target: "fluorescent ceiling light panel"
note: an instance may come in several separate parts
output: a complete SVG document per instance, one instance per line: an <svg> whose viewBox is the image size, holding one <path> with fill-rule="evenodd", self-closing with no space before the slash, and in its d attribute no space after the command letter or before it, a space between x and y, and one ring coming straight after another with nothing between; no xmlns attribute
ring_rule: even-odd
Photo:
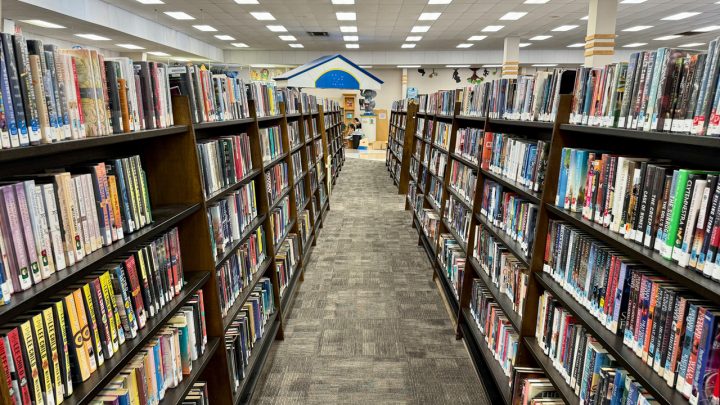
<svg viewBox="0 0 720 405"><path fill-rule="evenodd" d="M532 41L540 41L548 39L552 37L551 35L537 35L539 36L535 36L529 39Z"/></svg>
<svg viewBox="0 0 720 405"><path fill-rule="evenodd" d="M427 32L430 28L430 26L413 26L411 30L412 33L423 33Z"/></svg>
<svg viewBox="0 0 720 405"><path fill-rule="evenodd" d="M111 39L109 38L94 34L75 34L75 36L90 40L97 41L107 41Z"/></svg>
<svg viewBox="0 0 720 405"><path fill-rule="evenodd" d="M169 54L164 52L158 51L152 51L146 53L156 56L168 57L171 55Z"/></svg>
<svg viewBox="0 0 720 405"><path fill-rule="evenodd" d="M419 20L426 21L433 21L438 19L441 14L440 12L424 12L420 14Z"/></svg>
<svg viewBox="0 0 720 405"><path fill-rule="evenodd" d="M525 0L524 4L545 4L549 2L549 0Z"/></svg>
<svg viewBox="0 0 720 405"><path fill-rule="evenodd" d="M291 35L280 35L279 38L284 41L295 41L297 40L295 36Z"/></svg>
<svg viewBox="0 0 720 405"><path fill-rule="evenodd" d="M623 0L619 3L622 4L638 4L643 3L648 0Z"/></svg>
<svg viewBox="0 0 720 405"><path fill-rule="evenodd" d="M218 30L209 25L193 25L194 28L205 32L214 32Z"/></svg>
<svg viewBox="0 0 720 405"><path fill-rule="evenodd" d="M660 41L676 39L682 37L682 35L665 35L667 36L663 36L655 38L654 39L654 40L658 40Z"/></svg>
<svg viewBox="0 0 720 405"><path fill-rule="evenodd" d="M698 15L701 13L699 12L683 12L679 13L662 18L662 20L668 20L673 21L680 20Z"/></svg>
<svg viewBox="0 0 720 405"><path fill-rule="evenodd" d="M469 43L461 43L456 46L458 48L468 48L473 46L475 44Z"/></svg>
<svg viewBox="0 0 720 405"><path fill-rule="evenodd" d="M398 68L419 68L422 66L420 65L397 65Z"/></svg>
<svg viewBox="0 0 720 405"><path fill-rule="evenodd" d="M569 31L578 27L578 25L563 25L551 30L557 32L562 32Z"/></svg>
<svg viewBox="0 0 720 405"><path fill-rule="evenodd" d="M431 5L436 4L449 4L453 1L451 0L429 0L428 3L429 4Z"/></svg>
<svg viewBox="0 0 720 405"><path fill-rule="evenodd" d="M271 14L272 13L267 12L250 12L250 13L256 20L265 21L272 21L277 19Z"/></svg>
<svg viewBox="0 0 720 405"><path fill-rule="evenodd" d="M354 33L358 32L357 26L340 26L340 31L344 33Z"/></svg>
<svg viewBox="0 0 720 405"><path fill-rule="evenodd" d="M694 32L707 32L714 31L720 29L720 25L710 25L712 26L708 26L692 30Z"/></svg>
<svg viewBox="0 0 720 405"><path fill-rule="evenodd" d="M370 69L374 66L370 65L361 65L358 67L366 69Z"/></svg>
<svg viewBox="0 0 720 405"><path fill-rule="evenodd" d="M585 45L585 43L574 43L569 45L566 47L573 48L584 47Z"/></svg>
<svg viewBox="0 0 720 405"><path fill-rule="evenodd" d="M336 12L336 16L337 20L344 21L355 21L356 19L356 13L354 12Z"/></svg>
<svg viewBox="0 0 720 405"><path fill-rule="evenodd" d="M402 44L401 47L402 48L406 49L411 48L413 48L417 45L413 43L409 43L411 44Z"/></svg>
<svg viewBox="0 0 720 405"><path fill-rule="evenodd" d="M589 18L589 16L585 15L587 16L582 17L581 20L587 21Z"/></svg>
<svg viewBox="0 0 720 405"><path fill-rule="evenodd" d="M163 1L159 0L137 0L139 3L144 4L165 4Z"/></svg>
<svg viewBox="0 0 720 405"><path fill-rule="evenodd" d="M527 12L509 12L507 13L498 19L503 20L517 20L521 18L527 14Z"/></svg>
<svg viewBox="0 0 720 405"><path fill-rule="evenodd" d="M447 65L444 67L451 68L468 68L471 66L469 65Z"/></svg>
<svg viewBox="0 0 720 405"><path fill-rule="evenodd" d="M496 32L500 30L505 27L502 25L491 25L487 26L480 31L484 32Z"/></svg>
<svg viewBox="0 0 720 405"><path fill-rule="evenodd" d="M504 66L501 64L484 64L486 65L482 65L482 67L489 68L496 68Z"/></svg>
<svg viewBox="0 0 720 405"><path fill-rule="evenodd" d="M175 19L180 20L193 20L196 19L192 16L184 12L180 11L166 11L165 14Z"/></svg>
<svg viewBox="0 0 720 405"><path fill-rule="evenodd" d="M127 43L124 43L120 44L114 44L117 46L128 49L135 50L140 50L145 49L144 47L132 44Z"/></svg>
<svg viewBox="0 0 720 405"><path fill-rule="evenodd" d="M422 36L408 36L407 38L406 36L406 41L409 42L413 42L420 41L422 38Z"/></svg>
<svg viewBox="0 0 720 405"><path fill-rule="evenodd" d="M640 31L651 28L654 26L640 25L639 26L635 26L624 29L621 31L630 32L635 32Z"/></svg>
<svg viewBox="0 0 720 405"><path fill-rule="evenodd" d="M359 40L359 37L356 35L347 35L342 37L344 41L355 42Z"/></svg>
<svg viewBox="0 0 720 405"><path fill-rule="evenodd" d="M350 5L355 4L355 1L353 0L332 0L332 4L341 5Z"/></svg>
<svg viewBox="0 0 720 405"><path fill-rule="evenodd" d="M358 49L360 47L359 44L355 44L349 43L344 45L347 47L345 48L352 49Z"/></svg>
<svg viewBox="0 0 720 405"><path fill-rule="evenodd" d="M259 0L233 0L238 4L259 4L258 1Z"/></svg>
<svg viewBox="0 0 720 405"><path fill-rule="evenodd" d="M268 25L266 26L270 31L275 32L287 32L287 29L282 25Z"/></svg>
<svg viewBox="0 0 720 405"><path fill-rule="evenodd" d="M681 45L678 46L681 48L691 48L698 47L704 45L705 45L705 43L697 42L695 43L689 43Z"/></svg>
<svg viewBox="0 0 720 405"><path fill-rule="evenodd" d="M520 43L519 46L521 48L527 47L533 44L529 43Z"/></svg>
<svg viewBox="0 0 720 405"><path fill-rule="evenodd" d="M483 35L474 35L470 37L469 36L468 41L479 41L483 40L487 38L487 36Z"/></svg>
<svg viewBox="0 0 720 405"><path fill-rule="evenodd" d="M549 63L547 64L534 64L530 66L537 67L553 67L558 65L556 64Z"/></svg>
<svg viewBox="0 0 720 405"><path fill-rule="evenodd" d="M21 22L41 27L45 28L58 29L63 29L67 27L61 25L42 20L36 19L31 19L29 20L21 20Z"/></svg>
<svg viewBox="0 0 720 405"><path fill-rule="evenodd" d="M190 60L189 58L179 57L173 57L172 60L180 62L189 62Z"/></svg>
<svg viewBox="0 0 720 405"><path fill-rule="evenodd" d="M631 43L623 46L624 47L632 48L635 47L640 47L648 44L646 43Z"/></svg>
<svg viewBox="0 0 720 405"><path fill-rule="evenodd" d="M289 44L290 47L295 48L303 48L305 47L301 44L297 43L296 43Z"/></svg>
<svg viewBox="0 0 720 405"><path fill-rule="evenodd" d="M237 42L239 43L231 43L232 46L240 48L245 48L250 47L245 43Z"/></svg>
<svg viewBox="0 0 720 405"><path fill-rule="evenodd" d="M227 35L215 35L215 39L216 38L220 40L227 41L231 41L235 40L235 38L231 36Z"/></svg>

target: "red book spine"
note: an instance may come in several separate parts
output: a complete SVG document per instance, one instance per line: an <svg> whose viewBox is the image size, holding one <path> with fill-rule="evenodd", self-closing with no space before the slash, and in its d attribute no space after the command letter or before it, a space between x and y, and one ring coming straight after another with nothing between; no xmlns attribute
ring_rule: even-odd
<svg viewBox="0 0 720 405"><path fill-rule="evenodd" d="M132 256L125 260L124 264L133 302L135 307L136 316L138 320L138 328L144 328L146 317L140 286L139 280L135 263L134 256Z"/></svg>
<svg viewBox="0 0 720 405"><path fill-rule="evenodd" d="M17 327L8 333L7 336L11 349L17 375L17 378L19 382L20 393L23 404L31 404L32 402L31 396L29 390L25 364L24 363L20 338Z"/></svg>
<svg viewBox="0 0 720 405"><path fill-rule="evenodd" d="M7 386L9 390L9 395L12 405L16 404L15 394L14 392L12 379L10 371L9 361L5 349L5 344L0 337L0 359L5 377Z"/></svg>
<svg viewBox="0 0 720 405"><path fill-rule="evenodd" d="M79 101L81 100L80 89L77 72L76 61L74 57L72 59L72 72L74 79L76 96L77 98L77 105L80 123L82 126L85 123L83 110L82 109L82 103Z"/></svg>
<svg viewBox="0 0 720 405"><path fill-rule="evenodd" d="M490 161L492 157L493 133L487 131L484 135L484 139L483 143L481 165L482 169L488 170L490 165Z"/></svg>

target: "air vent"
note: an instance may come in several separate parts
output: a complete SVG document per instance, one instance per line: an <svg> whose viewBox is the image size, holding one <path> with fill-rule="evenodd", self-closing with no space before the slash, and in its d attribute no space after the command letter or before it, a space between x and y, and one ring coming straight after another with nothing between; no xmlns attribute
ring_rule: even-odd
<svg viewBox="0 0 720 405"><path fill-rule="evenodd" d="M329 36L328 32L316 31L314 32L310 31L306 33L312 37L327 37Z"/></svg>
<svg viewBox="0 0 720 405"><path fill-rule="evenodd" d="M688 36L692 36L701 34L703 32L699 32L689 31L687 32L683 32L675 34L674 35Z"/></svg>

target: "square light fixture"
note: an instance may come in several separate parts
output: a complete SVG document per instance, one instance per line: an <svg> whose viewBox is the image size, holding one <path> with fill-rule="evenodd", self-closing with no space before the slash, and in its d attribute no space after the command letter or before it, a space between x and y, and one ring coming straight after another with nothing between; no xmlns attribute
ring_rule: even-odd
<svg viewBox="0 0 720 405"><path fill-rule="evenodd" d="M647 43L642 43L638 42L636 43L630 43L623 46L624 47L630 48L639 47L647 45Z"/></svg>
<svg viewBox="0 0 720 405"><path fill-rule="evenodd" d="M215 35L215 39L216 38L220 40L227 41L231 41L235 40L235 38L231 36L227 35Z"/></svg>
<svg viewBox="0 0 720 405"><path fill-rule="evenodd" d="M167 12L163 12L170 17L171 17L178 20L193 20L196 19L192 16L184 12L180 11L165 11Z"/></svg>
<svg viewBox="0 0 720 405"><path fill-rule="evenodd" d="M667 36L663 36L659 37L653 39L656 40L663 41L666 40L670 40L680 38L683 36L681 35L665 35Z"/></svg>
<svg viewBox="0 0 720 405"><path fill-rule="evenodd" d="M355 42L359 40L359 37L356 35L345 35L347 36L343 36L343 40L346 41L351 42Z"/></svg>
<svg viewBox="0 0 720 405"><path fill-rule="evenodd" d="M291 35L280 35L279 38L284 41L295 41L297 40L295 36Z"/></svg>
<svg viewBox="0 0 720 405"><path fill-rule="evenodd" d="M485 39L488 37L485 35L474 35L470 37L469 36L468 41L480 41Z"/></svg>
<svg viewBox="0 0 720 405"><path fill-rule="evenodd" d="M144 47L128 43L122 43L120 44L114 44L117 46L128 49L135 50L140 50L145 49Z"/></svg>
<svg viewBox="0 0 720 405"><path fill-rule="evenodd" d="M623 0L619 3L624 4L638 4L646 2L648 0Z"/></svg>
<svg viewBox="0 0 720 405"><path fill-rule="evenodd" d="M296 43L289 44L290 47L295 48L303 48L305 47L301 44L297 43Z"/></svg>
<svg viewBox="0 0 720 405"><path fill-rule="evenodd" d="M447 65L444 67L451 68L468 68L471 66L469 65L454 65L450 64L452 65Z"/></svg>
<svg viewBox="0 0 720 405"><path fill-rule="evenodd" d="M152 52L147 52L147 53L155 56L168 57L171 55L169 54L164 52L158 51L150 51Z"/></svg>
<svg viewBox="0 0 720 405"><path fill-rule="evenodd" d="M522 48L527 47L533 44L531 43L519 43L519 47Z"/></svg>
<svg viewBox="0 0 720 405"><path fill-rule="evenodd" d="M587 21L589 19L589 15L588 17L587 15L583 17L579 20L582 20Z"/></svg>
<svg viewBox="0 0 720 405"><path fill-rule="evenodd" d="M397 68L419 68L422 66L420 65L397 65Z"/></svg>
<svg viewBox="0 0 720 405"><path fill-rule="evenodd" d="M265 21L272 21L277 19L271 14L272 13L267 12L250 12L250 13L256 20Z"/></svg>
<svg viewBox="0 0 720 405"><path fill-rule="evenodd" d="M683 12L679 13L662 18L662 20L666 20L673 21L680 20L695 16L700 14L700 12Z"/></svg>
<svg viewBox="0 0 720 405"><path fill-rule="evenodd" d="M705 45L705 43L699 42L695 42L693 43L689 43L681 45L678 46L681 48L694 48L699 47Z"/></svg>
<svg viewBox="0 0 720 405"><path fill-rule="evenodd" d="M268 25L266 26L270 31L275 32L287 32L287 29L282 25Z"/></svg>
<svg viewBox="0 0 720 405"><path fill-rule="evenodd" d="M419 20L424 21L433 21L438 19L441 14L440 12L424 12L420 14Z"/></svg>
<svg viewBox="0 0 720 405"><path fill-rule="evenodd" d="M180 62L189 62L190 60L189 58L181 57L173 57L172 60Z"/></svg>
<svg viewBox="0 0 720 405"><path fill-rule="evenodd" d="M245 43L238 42L236 43L231 43L232 46L240 48L246 48L250 46Z"/></svg>
<svg viewBox="0 0 720 405"><path fill-rule="evenodd" d="M365 69L370 69L374 66L370 65L361 65L358 67Z"/></svg>
<svg viewBox="0 0 720 405"><path fill-rule="evenodd" d="M419 41L424 37L420 36L408 36L407 38L406 36L406 41L409 42L414 42Z"/></svg>
<svg viewBox="0 0 720 405"><path fill-rule="evenodd" d="M354 12L336 12L336 16L337 20L344 21L355 21L356 19L356 13Z"/></svg>
<svg viewBox="0 0 720 405"><path fill-rule="evenodd" d="M209 25L193 25L194 28L205 32L214 32L218 30Z"/></svg>
<svg viewBox="0 0 720 405"><path fill-rule="evenodd" d="M29 20L21 20L21 22L37 26L44 28L57 29L63 29L67 27L61 25L42 20L36 19L31 19Z"/></svg>
<svg viewBox="0 0 720 405"><path fill-rule="evenodd" d="M344 33L354 33L358 32L357 26L340 26L340 31Z"/></svg>
<svg viewBox="0 0 720 405"><path fill-rule="evenodd" d="M402 44L401 47L402 48L406 49L413 48L417 45L413 43L405 43L407 44Z"/></svg>
<svg viewBox="0 0 720 405"><path fill-rule="evenodd" d="M75 36L86 39L96 41L107 41L111 39L109 38L94 34L75 34Z"/></svg>
<svg viewBox="0 0 720 405"><path fill-rule="evenodd" d="M244 5L247 4L259 4L258 1L259 0L234 0L235 2L235 3Z"/></svg>
<svg viewBox="0 0 720 405"><path fill-rule="evenodd" d="M430 26L413 26L411 30L412 33L423 33L427 32L430 28Z"/></svg>
<svg viewBox="0 0 720 405"><path fill-rule="evenodd" d="M339 5L350 5L355 4L355 1L353 0L332 0L332 4Z"/></svg>
<svg viewBox="0 0 720 405"><path fill-rule="evenodd" d="M545 4L549 2L549 0L525 0L524 4Z"/></svg>
<svg viewBox="0 0 720 405"><path fill-rule="evenodd" d="M501 20L517 20L523 17L528 13L526 12L509 12L499 18Z"/></svg>
<svg viewBox="0 0 720 405"><path fill-rule="evenodd" d="M574 43L566 46L569 48L575 48L584 47L585 45L585 43Z"/></svg>
<svg viewBox="0 0 720 405"><path fill-rule="evenodd" d="M429 0L428 3L429 5L438 4L449 4L453 1L451 0Z"/></svg>
<svg viewBox="0 0 720 405"><path fill-rule="evenodd" d="M552 31L559 32L563 32L572 30L578 27L578 25L562 25L553 29L552 30Z"/></svg>
<svg viewBox="0 0 720 405"><path fill-rule="evenodd" d="M359 44L353 43L347 43L349 44L345 44L346 48L351 49L358 49L360 47Z"/></svg>
<svg viewBox="0 0 720 405"><path fill-rule="evenodd" d="M504 66L501 64L484 64L486 65L482 65L482 67L487 68L498 68Z"/></svg>
<svg viewBox="0 0 720 405"><path fill-rule="evenodd" d="M534 64L530 66L535 67L553 67L557 66L557 64L549 63L544 63L546 64L540 63L542 64Z"/></svg>
<svg viewBox="0 0 720 405"><path fill-rule="evenodd" d="M139 3L144 4L165 4L163 1L159 0L137 0Z"/></svg>
<svg viewBox="0 0 720 405"><path fill-rule="evenodd" d="M630 32L635 32L645 30L653 27L654 26L640 25L639 26L635 26L624 29L621 31Z"/></svg>
<svg viewBox="0 0 720 405"><path fill-rule="evenodd" d="M532 41L540 41L548 39L552 37L551 35L538 35L531 38L529 39Z"/></svg>
<svg viewBox="0 0 720 405"><path fill-rule="evenodd" d="M697 29L691 30L694 32L707 32L714 31L720 29L720 25L712 25L710 26L702 27Z"/></svg>
<svg viewBox="0 0 720 405"><path fill-rule="evenodd" d="M456 46L458 48L468 48L473 46L475 44L469 43L461 43Z"/></svg>
<svg viewBox="0 0 720 405"><path fill-rule="evenodd" d="M484 32L496 32L500 30L505 27L502 25L489 25L487 26L480 31Z"/></svg>

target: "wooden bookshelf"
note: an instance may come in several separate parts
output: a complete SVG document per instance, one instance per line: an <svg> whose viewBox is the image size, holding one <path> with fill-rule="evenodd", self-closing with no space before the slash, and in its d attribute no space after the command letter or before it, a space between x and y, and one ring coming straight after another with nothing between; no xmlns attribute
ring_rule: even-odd
<svg viewBox="0 0 720 405"><path fill-rule="evenodd" d="M411 101L408 105L406 111L401 111L391 110L387 152L386 155L386 165L397 186L399 194L407 194L410 180L410 158L414 152L414 138L417 128L417 113L418 105ZM406 205L406 209L409 209L409 205Z"/></svg>

